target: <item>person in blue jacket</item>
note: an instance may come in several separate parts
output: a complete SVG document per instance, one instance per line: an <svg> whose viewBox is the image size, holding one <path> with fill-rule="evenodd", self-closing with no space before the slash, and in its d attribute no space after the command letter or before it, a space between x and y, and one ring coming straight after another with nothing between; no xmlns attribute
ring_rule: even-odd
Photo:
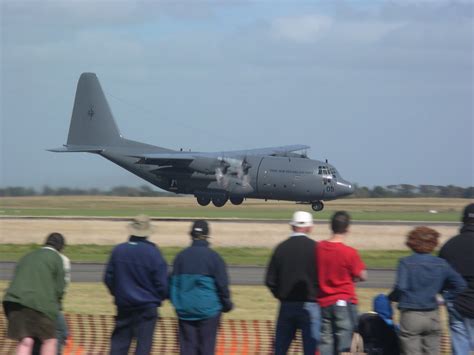
<svg viewBox="0 0 474 355"><path fill-rule="evenodd" d="M437 245L440 234L435 230L424 226L415 228L407 236L406 245L415 253L399 260L394 288L388 298L392 301L398 302L398 307L400 311L400 338L402 353L407 355L418 354L434 355L439 353L439 340L441 329L438 307L437 295L443 291L449 290L453 295L457 295L466 288L466 282L446 261L432 254Z"/></svg>
<svg viewBox="0 0 474 355"><path fill-rule="evenodd" d="M114 355L127 354L133 337L136 337L136 354L150 354L155 326L158 316L157 308L167 296L168 282L167 265L160 251L155 244L147 240L153 229L147 216L139 215L129 225L131 235L128 242L120 244L114 248L106 267L104 282L114 298L117 309L117 315L115 319L115 326L112 336L110 353Z"/></svg>
<svg viewBox="0 0 474 355"><path fill-rule="evenodd" d="M207 222L203 220L196 220L193 225L190 234L192 238L192 244L177 255L174 261L172 274L170 280L170 298L179 319L179 334L180 352L187 355L200 354L214 354L216 341L217 330L222 312L229 312L233 307L229 291L226 264L217 252L209 248L209 227Z"/></svg>

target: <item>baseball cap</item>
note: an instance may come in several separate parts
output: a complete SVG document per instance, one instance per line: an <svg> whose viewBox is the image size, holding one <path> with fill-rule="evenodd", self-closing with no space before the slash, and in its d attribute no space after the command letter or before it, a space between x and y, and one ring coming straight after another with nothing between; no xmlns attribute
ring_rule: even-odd
<svg viewBox="0 0 474 355"><path fill-rule="evenodd" d="M192 228L190 234L193 238L202 237L208 237L209 235L209 228L208 223L204 220L197 220L193 223Z"/></svg>
<svg viewBox="0 0 474 355"><path fill-rule="evenodd" d="M469 222L470 223L474 223L474 203L471 203L465 207L463 214L463 219L461 220L465 223Z"/></svg>
<svg viewBox="0 0 474 355"><path fill-rule="evenodd" d="M293 218L289 224L294 227L309 227L313 225L313 219L311 214L307 212L303 211L297 211L293 214Z"/></svg>

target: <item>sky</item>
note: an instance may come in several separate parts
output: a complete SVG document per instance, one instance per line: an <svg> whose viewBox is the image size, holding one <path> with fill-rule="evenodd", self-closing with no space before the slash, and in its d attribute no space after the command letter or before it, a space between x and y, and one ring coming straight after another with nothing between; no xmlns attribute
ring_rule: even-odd
<svg viewBox="0 0 474 355"><path fill-rule="evenodd" d="M308 156L320 160L328 159L347 180L365 186L400 184L399 183L474 186L474 3L470 1L393 0L389 1L254 1L250 0L210 1L41 1L1 0L0 186L105 188L120 185L140 186L148 183L99 156L84 153L58 154L45 151L66 143L77 81L82 72L96 72L122 135L127 138L173 149L185 148L195 151L217 151L297 144L309 144Z"/></svg>

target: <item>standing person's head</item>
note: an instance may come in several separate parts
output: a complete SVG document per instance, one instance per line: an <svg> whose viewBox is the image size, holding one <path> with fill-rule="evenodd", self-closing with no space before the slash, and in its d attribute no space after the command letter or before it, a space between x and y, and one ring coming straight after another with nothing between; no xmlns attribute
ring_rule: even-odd
<svg viewBox="0 0 474 355"><path fill-rule="evenodd" d="M307 212L303 211L296 211L293 215L292 219L290 223L292 230L296 233L301 233L308 234L312 231L313 225L313 218L311 214Z"/></svg>
<svg viewBox="0 0 474 355"><path fill-rule="evenodd" d="M137 237L141 237L145 238L149 236L150 236L153 231L153 230L149 217L145 215L138 215L131 221L128 227L129 229L130 234Z"/></svg>
<svg viewBox="0 0 474 355"><path fill-rule="evenodd" d="M55 232L53 233L52 233L46 238L45 245L53 248L59 252L61 252L63 249L65 245L65 240L62 234Z"/></svg>
<svg viewBox="0 0 474 355"><path fill-rule="evenodd" d="M474 225L474 203L470 203L472 204L467 205L464 210L463 215L462 221L464 225L469 225L467 224Z"/></svg>
<svg viewBox="0 0 474 355"><path fill-rule="evenodd" d="M438 240L440 235L436 230L426 227L422 226L414 229L408 234L406 244L411 250L417 253L432 253L438 244Z"/></svg>
<svg viewBox="0 0 474 355"><path fill-rule="evenodd" d="M347 212L343 211L338 211L332 216L331 221L331 228L333 233L336 234L344 234L348 233L349 229L350 221L350 216Z"/></svg>
<svg viewBox="0 0 474 355"><path fill-rule="evenodd" d="M210 232L208 224L205 220L196 220L193 224L190 232L190 236L191 236L193 240L207 240L209 237Z"/></svg>

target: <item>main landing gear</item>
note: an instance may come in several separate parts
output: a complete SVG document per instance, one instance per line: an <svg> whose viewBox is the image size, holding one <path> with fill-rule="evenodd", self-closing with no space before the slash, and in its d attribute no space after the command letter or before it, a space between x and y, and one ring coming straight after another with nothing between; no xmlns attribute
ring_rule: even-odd
<svg viewBox="0 0 474 355"><path fill-rule="evenodd" d="M230 197L230 202L234 205L239 205L243 203L244 198L242 197Z"/></svg>
<svg viewBox="0 0 474 355"><path fill-rule="evenodd" d="M217 195L212 197L212 202L215 207L223 207L226 203L228 199L227 196L221 196Z"/></svg>
<svg viewBox="0 0 474 355"><path fill-rule="evenodd" d="M320 211L322 211L324 207L324 205L322 201L315 201L310 205L312 205L312 209L317 212Z"/></svg>
<svg viewBox="0 0 474 355"><path fill-rule="evenodd" d="M243 203L244 199L243 197L233 196L229 197L228 195L220 194L198 194L200 195L196 195L196 199L199 205L203 206L207 206L208 205L212 202L212 204L216 207L222 207L229 201L234 205L239 205Z"/></svg>
<svg viewBox="0 0 474 355"><path fill-rule="evenodd" d="M207 196L197 196L196 198L199 205L203 206L207 206L211 202L211 198Z"/></svg>

